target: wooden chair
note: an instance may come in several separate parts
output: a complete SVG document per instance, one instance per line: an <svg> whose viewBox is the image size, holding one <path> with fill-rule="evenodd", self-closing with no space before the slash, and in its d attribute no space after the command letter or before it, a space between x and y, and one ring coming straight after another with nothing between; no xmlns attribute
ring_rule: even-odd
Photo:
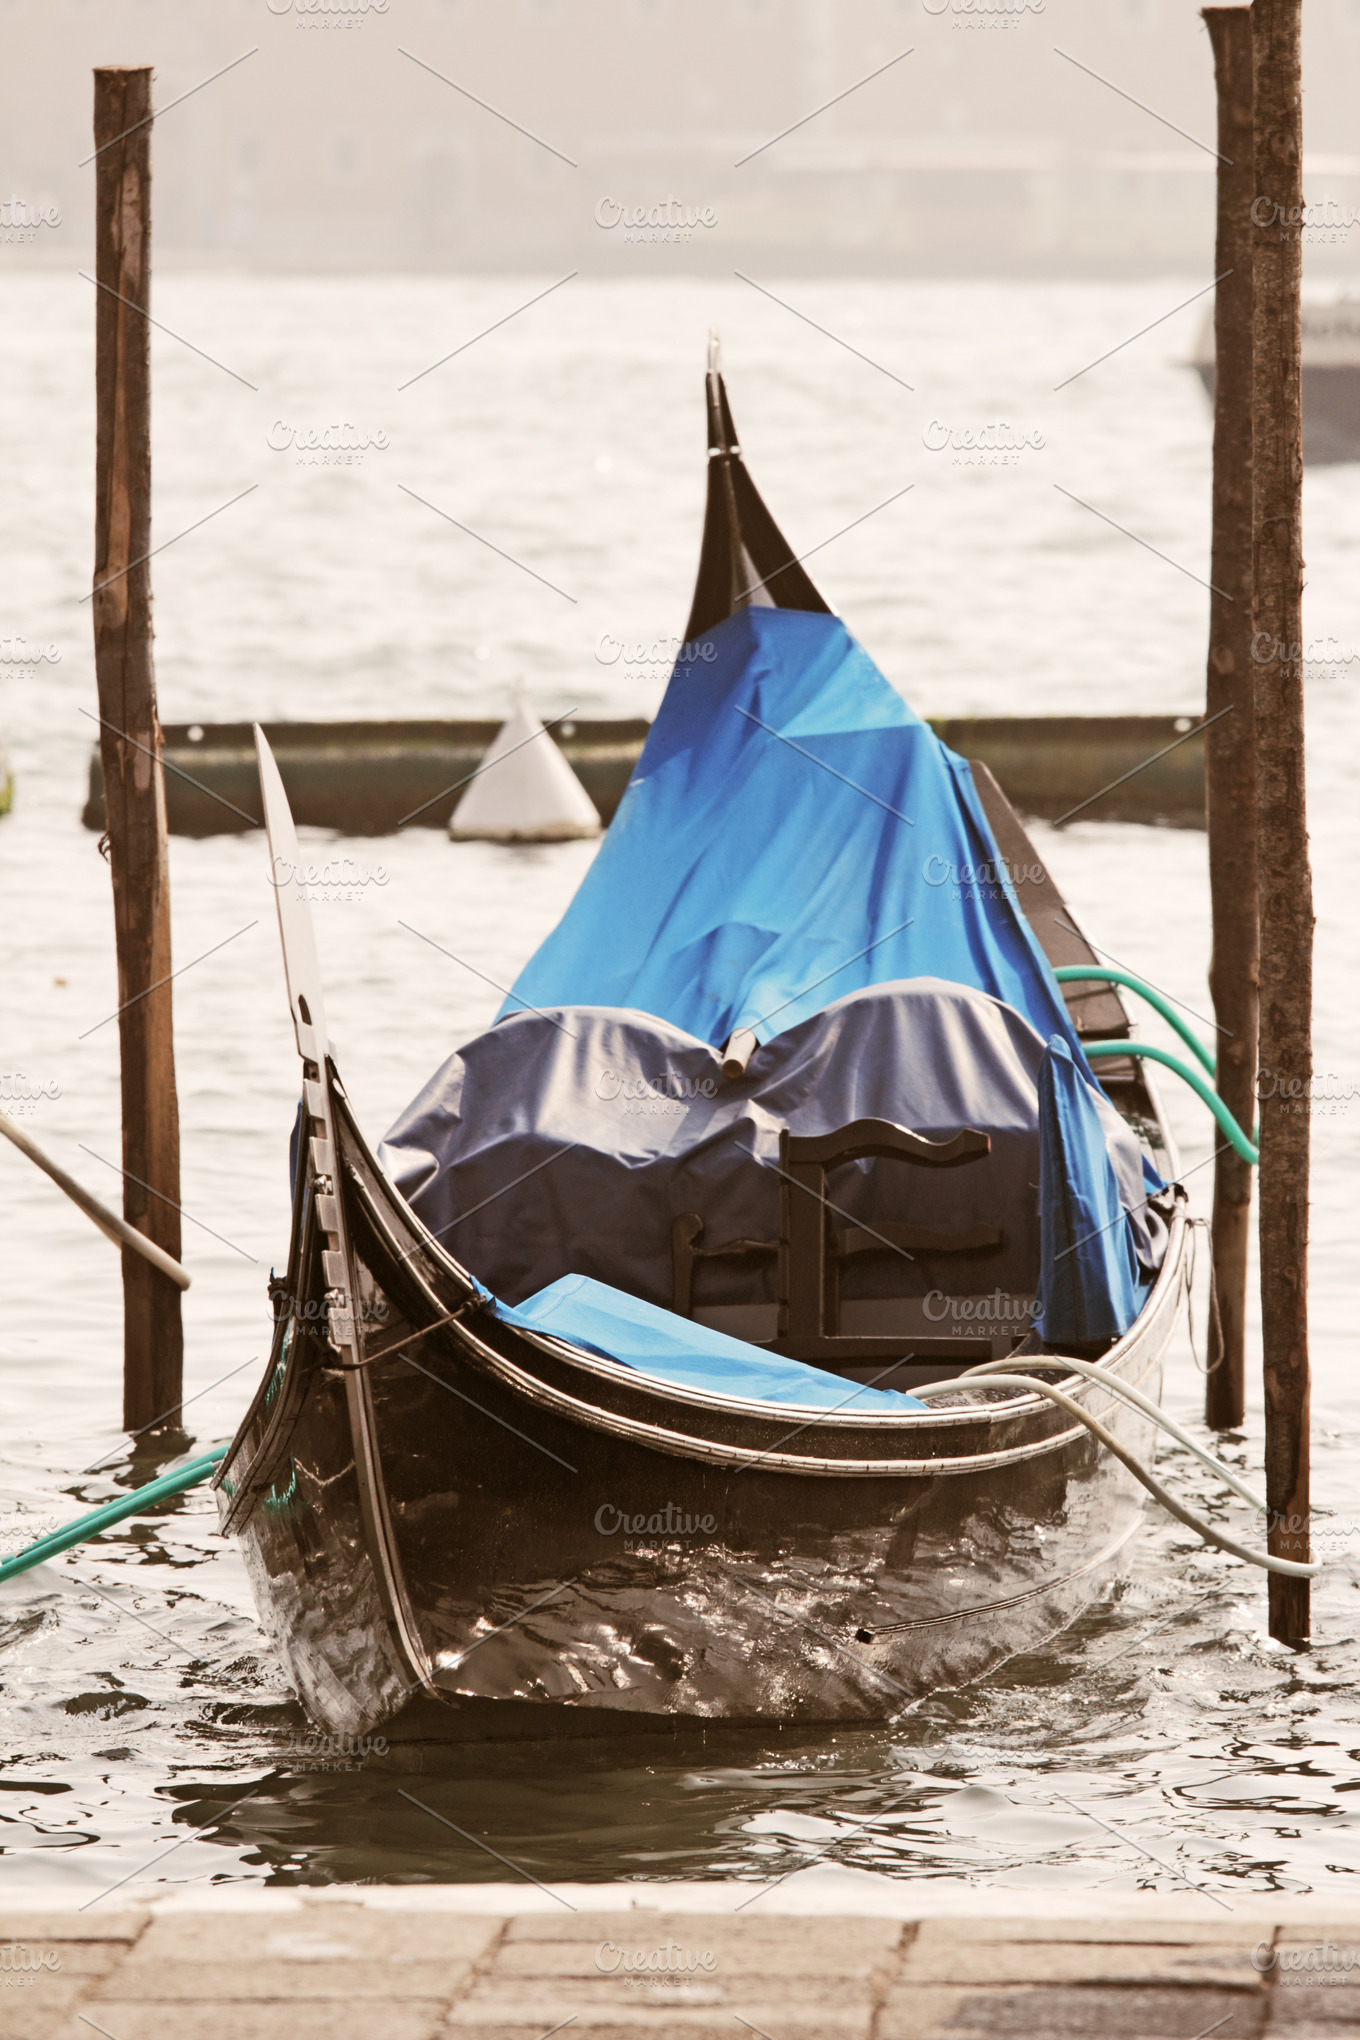
<svg viewBox="0 0 1360 2040"><path fill-rule="evenodd" d="M952 1234L898 1221L836 1226L833 1219L846 1216L828 1199L825 1180L832 1169L866 1158L898 1160L917 1167L954 1167L980 1160L991 1151L990 1135L967 1128L946 1142L934 1142L891 1122L867 1117L823 1136L795 1136L785 1129L780 1133L780 1236L775 1240L739 1239L712 1246L703 1246L704 1220L697 1212L679 1215L672 1226L673 1309L682 1316L693 1316L695 1275L700 1261L778 1256L778 1321L773 1349L789 1357L831 1366L899 1356L907 1342L903 1336L867 1337L840 1333L839 1271L842 1262L871 1252L949 1254L987 1251L1005 1244L1002 1229L982 1224ZM922 1360L959 1352L958 1341L911 1338L912 1349Z"/></svg>

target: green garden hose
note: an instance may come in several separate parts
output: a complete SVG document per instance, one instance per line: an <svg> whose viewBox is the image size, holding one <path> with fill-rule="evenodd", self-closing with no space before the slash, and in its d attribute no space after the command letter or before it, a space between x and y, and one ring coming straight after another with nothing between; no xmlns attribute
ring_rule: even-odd
<svg viewBox="0 0 1360 2040"><path fill-rule="evenodd" d="M1216 1059L1163 994L1130 971L1098 965L1074 965L1055 968L1054 975L1060 984L1091 980L1106 981L1122 985L1136 992L1168 1022L1192 1051L1210 1076L1216 1073Z"/></svg>
<svg viewBox="0 0 1360 2040"><path fill-rule="evenodd" d="M1173 1070L1198 1094L1213 1114L1220 1128L1237 1154L1253 1166L1259 1162L1259 1151L1242 1130L1220 1097L1197 1071L1173 1054L1153 1045L1129 1040L1122 1041L1084 1042L1082 1046L1088 1059L1129 1056L1153 1060Z"/></svg>
<svg viewBox="0 0 1360 2040"><path fill-rule="evenodd" d="M120 1521L139 1514L211 1477L230 1448L224 1445L136 1489L117 1500L90 1511L0 1563L0 1582L15 1576L96 1535Z"/></svg>

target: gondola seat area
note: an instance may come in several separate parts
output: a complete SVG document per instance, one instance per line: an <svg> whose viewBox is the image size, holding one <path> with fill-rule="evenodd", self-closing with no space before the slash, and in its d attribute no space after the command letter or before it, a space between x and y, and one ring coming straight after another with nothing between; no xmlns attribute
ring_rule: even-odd
<svg viewBox="0 0 1360 2040"><path fill-rule="evenodd" d="M567 1300L609 1296L634 1345L645 1322L660 1343L697 1354L712 1334L745 1348L760 1347L834 1376L882 1377L885 1362L946 1363L1003 1357L1032 1332L1046 1227L1068 1309L1060 1331L1082 1343L1123 1330L1161 1250L1136 1138L1057 1041L1048 1043L1006 1003L963 985L920 979L857 990L760 1047L741 1079L727 1080L713 1048L650 1014L581 1007L514 1015L454 1053L388 1133L378 1159L425 1225L507 1307L552 1312L557 1333L590 1346L605 1339L593 1316L576 1325ZM1055 1122L1054 1055L1062 1059L1064 1122ZM1045 1154L1059 1208L1038 1195Z"/></svg>

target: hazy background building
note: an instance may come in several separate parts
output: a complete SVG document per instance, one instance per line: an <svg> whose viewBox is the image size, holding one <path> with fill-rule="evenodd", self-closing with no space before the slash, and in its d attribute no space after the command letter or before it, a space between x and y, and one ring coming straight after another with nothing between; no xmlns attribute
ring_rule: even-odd
<svg viewBox="0 0 1360 2040"><path fill-rule="evenodd" d="M92 242L91 67L100 62L153 62L160 107L154 150L157 261L163 263L297 270L568 270L636 275L658 270L1094 276L1204 267L1212 251L1214 100L1209 44L1194 0L117 0L0 0L0 195L10 204L0 242L2 267L82 260ZM1360 211L1360 0L1310 0L1305 26L1307 197L1328 215L1309 233L1308 272L1321 280L1354 272ZM653 243L598 216L669 201L693 224ZM761 145L883 65L889 67L767 148ZM26 226L21 215L56 206L61 225Z"/></svg>

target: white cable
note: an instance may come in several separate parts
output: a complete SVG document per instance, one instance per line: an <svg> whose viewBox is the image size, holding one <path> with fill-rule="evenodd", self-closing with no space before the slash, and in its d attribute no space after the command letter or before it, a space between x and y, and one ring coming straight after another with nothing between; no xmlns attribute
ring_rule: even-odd
<svg viewBox="0 0 1360 2040"><path fill-rule="evenodd" d="M988 1385L1020 1389L1043 1395L1076 1418L1118 1458L1165 1509L1208 1543L1255 1566L1292 1577L1313 1578L1323 1570L1320 1564L1298 1562L1279 1558L1247 1547L1222 1533L1176 1500L1133 1453L1120 1443L1102 1423L1061 1390L1032 1376L998 1372L988 1375ZM964 1377L914 1387L911 1392L918 1400L958 1391ZM1053 1362L1065 1366L1069 1364L1065 1357Z"/></svg>
<svg viewBox="0 0 1360 2040"><path fill-rule="evenodd" d="M1073 1372L1122 1396L1165 1430L1196 1457L1204 1466L1219 1477L1243 1500L1258 1510L1266 1511L1268 1506L1265 1500L1232 1469L1208 1449L1203 1447L1157 1404L1132 1385L1112 1375L1105 1368L1068 1356L1033 1356L1033 1364ZM978 1364L966 1370L965 1377L984 1375L997 1368L1014 1368L1015 1359L1014 1355L1010 1360Z"/></svg>

